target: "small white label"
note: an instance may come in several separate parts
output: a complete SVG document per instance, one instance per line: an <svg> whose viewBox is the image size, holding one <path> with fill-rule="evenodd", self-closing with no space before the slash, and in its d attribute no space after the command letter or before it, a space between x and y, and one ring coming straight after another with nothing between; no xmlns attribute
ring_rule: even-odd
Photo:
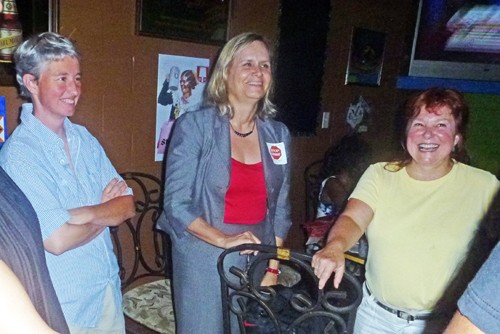
<svg viewBox="0 0 500 334"><path fill-rule="evenodd" d="M287 164L287 156L284 143L280 142L281 143L266 143L268 150L274 164L281 165Z"/></svg>

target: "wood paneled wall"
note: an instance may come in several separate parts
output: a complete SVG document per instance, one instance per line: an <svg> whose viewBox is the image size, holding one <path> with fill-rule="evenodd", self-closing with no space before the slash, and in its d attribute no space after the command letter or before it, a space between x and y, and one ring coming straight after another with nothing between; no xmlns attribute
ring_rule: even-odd
<svg viewBox="0 0 500 334"><path fill-rule="evenodd" d="M135 22L136 0L90 0L84 1L60 0L60 33L75 41L83 54L82 68L84 93L73 121L85 125L100 141L119 172L128 170L141 171L161 176L162 164L154 161L156 94L158 54L168 54L210 58L212 63L219 49L215 46L139 36L135 35ZM293 172L292 194L294 226L287 243L294 248L301 248L304 237L300 227L304 214L304 188L302 175L305 167L311 162L321 157L328 147L339 140L348 130L345 120L347 108L361 94L373 108L372 122L365 136L377 153L377 160L384 160L393 142L393 131L394 113L400 103L400 95L396 88L396 77L407 63L409 47L414 23L414 3L409 0L366 0L350 1L332 0L332 7L322 92L323 109L331 113L331 123L329 129L318 129L316 136L294 138L292 154ZM352 27L361 27L387 33L386 48L381 87L348 86L344 84ZM279 0L233 0L230 27L232 36L244 31L256 31L276 40L278 35ZM7 96L8 124L10 133L17 123L18 109L21 103L14 87L0 87L0 95Z"/></svg>

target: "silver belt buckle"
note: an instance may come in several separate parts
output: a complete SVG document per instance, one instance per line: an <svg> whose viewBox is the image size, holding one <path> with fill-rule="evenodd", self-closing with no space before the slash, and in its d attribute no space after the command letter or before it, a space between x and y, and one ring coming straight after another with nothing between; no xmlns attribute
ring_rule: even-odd
<svg viewBox="0 0 500 334"><path fill-rule="evenodd" d="M412 315L408 313L403 311L397 310L397 314L396 312L397 317L398 317L405 320L409 322L415 320L415 317Z"/></svg>

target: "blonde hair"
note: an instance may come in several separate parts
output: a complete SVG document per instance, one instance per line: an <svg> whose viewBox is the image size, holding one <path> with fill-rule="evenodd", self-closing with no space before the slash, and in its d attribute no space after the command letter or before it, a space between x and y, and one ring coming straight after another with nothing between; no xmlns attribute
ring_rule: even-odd
<svg viewBox="0 0 500 334"><path fill-rule="evenodd" d="M246 32L234 37L226 43L221 52L215 65L206 90L206 99L207 103L217 106L222 115L227 115L231 118L235 115L231 107L228 97L228 92L227 81L229 68L235 56L239 51L255 41L259 41L263 43L268 51L271 62L272 60L272 50L270 42L264 36L251 32ZM271 81L268 90L263 98L258 102L257 109L257 113L261 118L274 117L277 112L274 105L270 100L273 88L273 81L271 75Z"/></svg>

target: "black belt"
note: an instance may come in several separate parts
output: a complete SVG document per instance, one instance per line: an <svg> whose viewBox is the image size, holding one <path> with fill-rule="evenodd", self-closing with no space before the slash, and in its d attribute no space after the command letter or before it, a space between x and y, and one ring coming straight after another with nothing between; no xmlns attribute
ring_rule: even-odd
<svg viewBox="0 0 500 334"><path fill-rule="evenodd" d="M375 303L382 308L387 311L391 313L396 315L397 317L408 321L421 320L427 320L431 318L432 318L433 314L431 313L423 315L413 315L405 311L394 309L382 303L376 299L374 299ZM368 288L368 287L365 282L365 287L369 295L371 296L371 292Z"/></svg>

